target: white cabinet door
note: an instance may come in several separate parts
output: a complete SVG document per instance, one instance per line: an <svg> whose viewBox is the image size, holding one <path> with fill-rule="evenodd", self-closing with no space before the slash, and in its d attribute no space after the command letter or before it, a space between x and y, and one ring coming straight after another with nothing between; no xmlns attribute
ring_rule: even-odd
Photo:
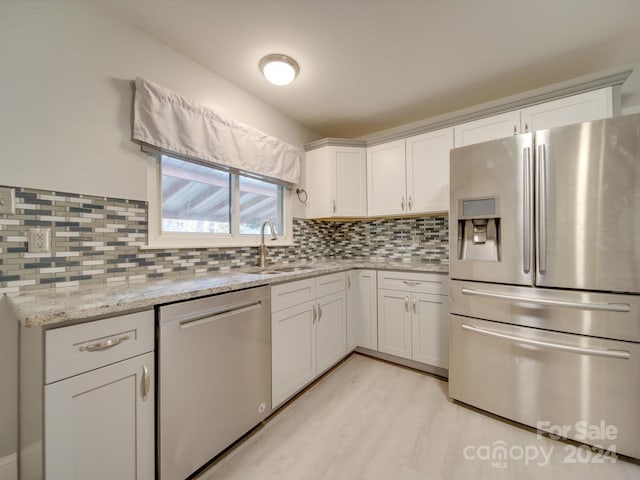
<svg viewBox="0 0 640 480"><path fill-rule="evenodd" d="M45 476L49 479L135 480L154 478L155 465L154 404L154 385L150 383L147 398L142 398L144 372L145 367L151 381L154 377L154 353L148 353L57 382L45 386Z"/></svg>
<svg viewBox="0 0 640 480"><path fill-rule="evenodd" d="M346 273L346 279L347 283L346 292L347 311L346 320L346 325L347 351L350 352L356 348L357 344L357 332L356 327L360 310L359 303L358 275L359 271L354 270Z"/></svg>
<svg viewBox="0 0 640 480"><path fill-rule="evenodd" d="M308 195L307 208L307 218L346 217L366 217L367 198L366 193L366 157L364 148L326 146L305 153L306 165L306 190Z"/></svg>
<svg viewBox="0 0 640 480"><path fill-rule="evenodd" d="M454 127L454 132L455 148L502 138L519 133L520 119L520 111L517 110L465 123Z"/></svg>
<svg viewBox="0 0 640 480"><path fill-rule="evenodd" d="M449 311L448 304L448 297L443 295L421 294L412 294L412 301L412 348L412 360L447 369L448 363L449 327L448 315Z"/></svg>
<svg viewBox="0 0 640 480"><path fill-rule="evenodd" d="M449 152L453 145L453 128L447 128L411 137L406 139L407 201L408 213L440 212L449 210Z"/></svg>
<svg viewBox="0 0 640 480"><path fill-rule="evenodd" d="M613 113L612 92L611 87L571 96L521 109L522 132L534 131L611 117Z"/></svg>
<svg viewBox="0 0 640 480"><path fill-rule="evenodd" d="M366 162L365 149L354 147L334 147L335 163L334 191L335 211L332 204L333 215L339 217L363 217L367 215L366 176Z"/></svg>
<svg viewBox="0 0 640 480"><path fill-rule="evenodd" d="M306 169L306 182L305 189L308 195L307 206L307 218L324 218L332 216L333 196L333 190L332 185L335 180L335 162L331 157L330 147L322 147L305 153Z"/></svg>
<svg viewBox="0 0 640 480"><path fill-rule="evenodd" d="M353 280L350 286L348 301L349 307L349 315L353 316L354 324L355 346L358 346L374 350L378 350L378 334L377 289L377 274L375 270L359 270L354 272L353 276Z"/></svg>
<svg viewBox="0 0 640 480"><path fill-rule="evenodd" d="M378 351L404 358L411 359L412 355L412 342L410 302L410 294L398 291L378 289Z"/></svg>
<svg viewBox="0 0 640 480"><path fill-rule="evenodd" d="M403 139L367 148L367 180L368 216L374 216L406 213L406 181L405 158L405 140Z"/></svg>
<svg viewBox="0 0 640 480"><path fill-rule="evenodd" d="M317 355L316 368L317 366L316 374L319 375L332 366L347 354L346 329L346 299L345 292L343 291L319 299L317 306L316 335L316 349Z"/></svg>
<svg viewBox="0 0 640 480"><path fill-rule="evenodd" d="M316 342L314 314L315 302L308 302L304 304L291 307L272 314L272 408L276 407L315 378L316 374Z"/></svg>

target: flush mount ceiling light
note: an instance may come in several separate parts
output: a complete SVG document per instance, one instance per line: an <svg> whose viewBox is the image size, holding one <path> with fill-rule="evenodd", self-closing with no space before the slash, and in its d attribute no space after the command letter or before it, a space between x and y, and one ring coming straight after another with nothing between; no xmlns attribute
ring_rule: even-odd
<svg viewBox="0 0 640 480"><path fill-rule="evenodd" d="M299 72L299 67L296 61L291 57L281 54L271 54L262 58L259 64L260 71L269 82L275 85L282 86L290 84L295 79Z"/></svg>

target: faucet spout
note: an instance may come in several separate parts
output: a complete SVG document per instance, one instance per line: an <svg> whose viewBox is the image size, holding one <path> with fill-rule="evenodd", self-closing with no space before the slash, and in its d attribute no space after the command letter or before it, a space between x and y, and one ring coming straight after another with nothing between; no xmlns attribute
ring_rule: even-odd
<svg viewBox="0 0 640 480"><path fill-rule="evenodd" d="M262 223L260 232L261 238L260 244L258 248L258 267L264 268L266 265L267 247L266 249L264 234L265 236L265 226L269 225L271 233L271 239L272 241L277 239L275 228L273 224L270 220L267 220Z"/></svg>

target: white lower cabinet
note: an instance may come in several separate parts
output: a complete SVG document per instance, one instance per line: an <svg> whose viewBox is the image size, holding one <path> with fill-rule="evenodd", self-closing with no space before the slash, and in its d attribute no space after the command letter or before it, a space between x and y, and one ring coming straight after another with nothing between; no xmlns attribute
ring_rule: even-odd
<svg viewBox="0 0 640 480"><path fill-rule="evenodd" d="M316 354L315 323L313 319L314 310L316 306L314 302L307 302L281 311L272 313L272 406L275 407L314 379L316 375Z"/></svg>
<svg viewBox="0 0 640 480"><path fill-rule="evenodd" d="M447 275L405 272L393 272L379 271L378 276L378 351L399 357L446 369L448 368L448 279Z"/></svg>
<svg viewBox="0 0 640 480"><path fill-rule="evenodd" d="M368 348L374 350L378 350L378 330L377 293L377 272L373 270L354 270L347 273L347 329L348 347L350 351L358 347Z"/></svg>
<svg viewBox="0 0 640 480"><path fill-rule="evenodd" d="M447 369L448 365L449 339L449 315L448 296L416 293L412 293L412 300L412 359L419 362Z"/></svg>
<svg viewBox="0 0 640 480"><path fill-rule="evenodd" d="M44 379L42 404L44 431L44 478L51 479L133 480L153 479L155 475L154 328L154 314L151 310L44 331ZM25 465L22 478L42 478L37 474L38 466Z"/></svg>
<svg viewBox="0 0 640 480"><path fill-rule="evenodd" d="M306 386L318 376L335 364L347 354L347 340L345 274L338 273L274 286L271 290L272 296L272 407L275 408Z"/></svg>
<svg viewBox="0 0 640 480"><path fill-rule="evenodd" d="M154 478L154 392L150 387L147 395L143 395L145 376L153 377L154 353L148 353L143 355L45 386L45 464L46 478L57 479L130 480Z"/></svg>
<svg viewBox="0 0 640 480"><path fill-rule="evenodd" d="M405 292L381 289L378 292L378 351L404 358L411 359L412 353L412 340L410 304L411 300L411 295Z"/></svg>

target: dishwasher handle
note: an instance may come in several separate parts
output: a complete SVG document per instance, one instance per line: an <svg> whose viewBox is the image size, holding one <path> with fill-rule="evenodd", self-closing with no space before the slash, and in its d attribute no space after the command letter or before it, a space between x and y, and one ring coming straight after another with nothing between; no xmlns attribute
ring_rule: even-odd
<svg viewBox="0 0 640 480"><path fill-rule="evenodd" d="M190 318L182 320L179 324L181 329L189 328L207 324L214 321L232 316L262 308L262 301L258 300L247 304L229 306L227 309L222 308L222 309L213 314L209 312L197 314Z"/></svg>

